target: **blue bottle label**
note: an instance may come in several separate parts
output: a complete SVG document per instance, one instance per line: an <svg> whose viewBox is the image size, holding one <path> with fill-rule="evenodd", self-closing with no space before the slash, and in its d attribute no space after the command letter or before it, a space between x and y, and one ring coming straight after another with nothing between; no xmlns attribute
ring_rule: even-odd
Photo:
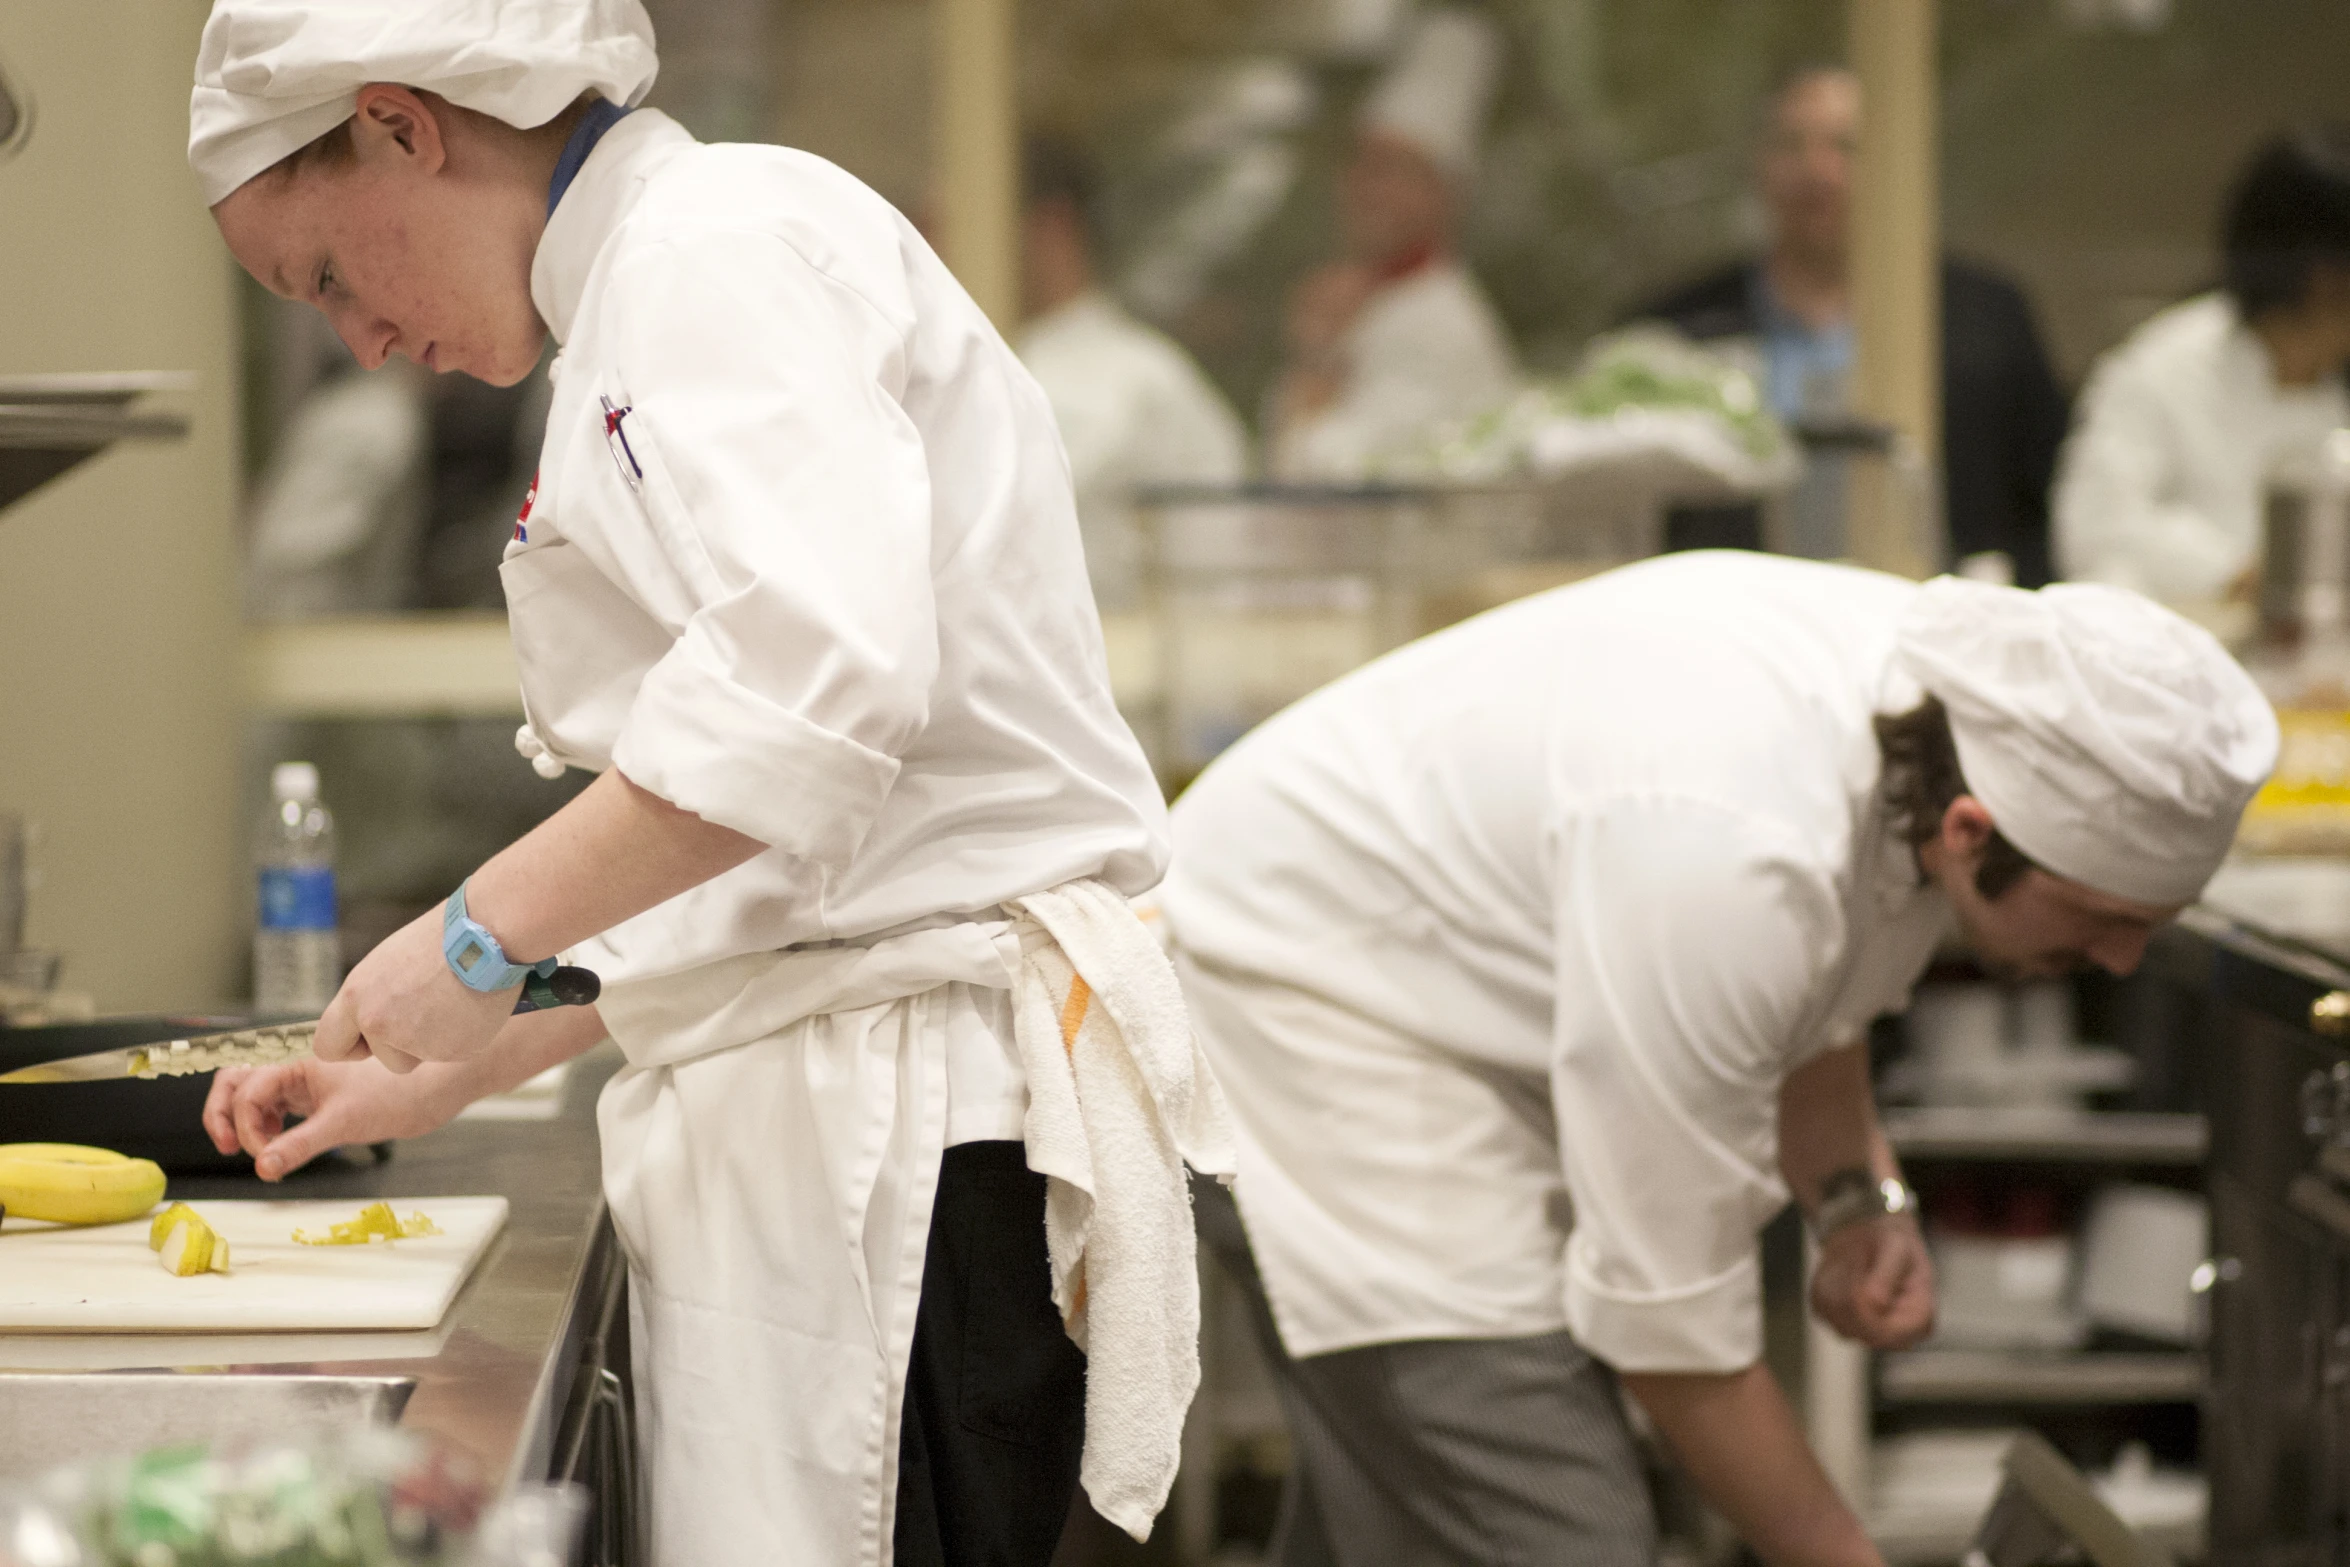
<svg viewBox="0 0 2350 1567"><path fill-rule="evenodd" d="M335 876L331 867L269 867L259 870L259 926L266 930L335 930L337 919Z"/></svg>

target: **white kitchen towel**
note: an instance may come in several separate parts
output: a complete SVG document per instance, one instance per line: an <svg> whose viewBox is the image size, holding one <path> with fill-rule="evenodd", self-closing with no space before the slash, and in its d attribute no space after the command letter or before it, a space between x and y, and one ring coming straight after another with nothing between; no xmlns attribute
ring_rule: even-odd
<svg viewBox="0 0 2350 1567"><path fill-rule="evenodd" d="M1225 1177L1234 1169L1233 1131L1220 1088L1192 1033L1176 976L1159 944L1120 893L1098 881L1085 879L1019 900L1022 972L1015 999L1015 1029L1031 1096L1023 1128L1029 1167L1048 1177L1046 1223L1055 1303L1073 1340L1088 1356L1082 1483L1096 1511L1138 1540L1146 1539L1177 1472L1185 1414L1198 1385L1199 1299L1187 1167Z"/></svg>

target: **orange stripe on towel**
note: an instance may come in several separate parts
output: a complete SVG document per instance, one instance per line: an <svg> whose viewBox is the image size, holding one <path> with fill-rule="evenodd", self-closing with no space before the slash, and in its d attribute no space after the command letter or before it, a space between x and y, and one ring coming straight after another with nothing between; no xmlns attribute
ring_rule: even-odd
<svg viewBox="0 0 2350 1567"><path fill-rule="evenodd" d="M1074 975L1071 988L1060 1016L1060 1028L1065 1051L1073 1054L1074 1044L1088 1011L1091 994L1090 986L1082 975Z"/></svg>

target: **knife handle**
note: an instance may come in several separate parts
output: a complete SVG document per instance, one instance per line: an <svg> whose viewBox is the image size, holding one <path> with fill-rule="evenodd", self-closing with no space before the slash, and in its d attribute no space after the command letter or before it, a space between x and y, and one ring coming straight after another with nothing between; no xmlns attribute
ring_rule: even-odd
<svg viewBox="0 0 2350 1567"><path fill-rule="evenodd" d="M525 980L514 1010L517 1015L543 1010L593 1004L600 996L600 978L593 972L582 967L560 966L547 976L531 975Z"/></svg>

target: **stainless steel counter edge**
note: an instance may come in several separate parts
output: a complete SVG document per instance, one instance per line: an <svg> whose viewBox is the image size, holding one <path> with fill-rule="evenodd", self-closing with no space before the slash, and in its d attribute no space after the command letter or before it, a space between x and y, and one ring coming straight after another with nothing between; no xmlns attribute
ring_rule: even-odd
<svg viewBox="0 0 2350 1567"><path fill-rule="evenodd" d="M396 1377L415 1381L401 1424L447 1440L471 1453L505 1487L547 1476L565 1411L573 1401L575 1369L611 1269L622 1266L602 1201L595 1101L603 1083L621 1063L608 1044L573 1067L557 1117L539 1121L467 1119L398 1146L387 1161L341 1155L271 1188L248 1176L174 1179L170 1196L193 1202L238 1197L374 1200L382 1197L428 1210L434 1196L502 1195L510 1202L509 1223L437 1328L423 1332L218 1335L0 1335L0 1371L168 1371L229 1376Z"/></svg>

